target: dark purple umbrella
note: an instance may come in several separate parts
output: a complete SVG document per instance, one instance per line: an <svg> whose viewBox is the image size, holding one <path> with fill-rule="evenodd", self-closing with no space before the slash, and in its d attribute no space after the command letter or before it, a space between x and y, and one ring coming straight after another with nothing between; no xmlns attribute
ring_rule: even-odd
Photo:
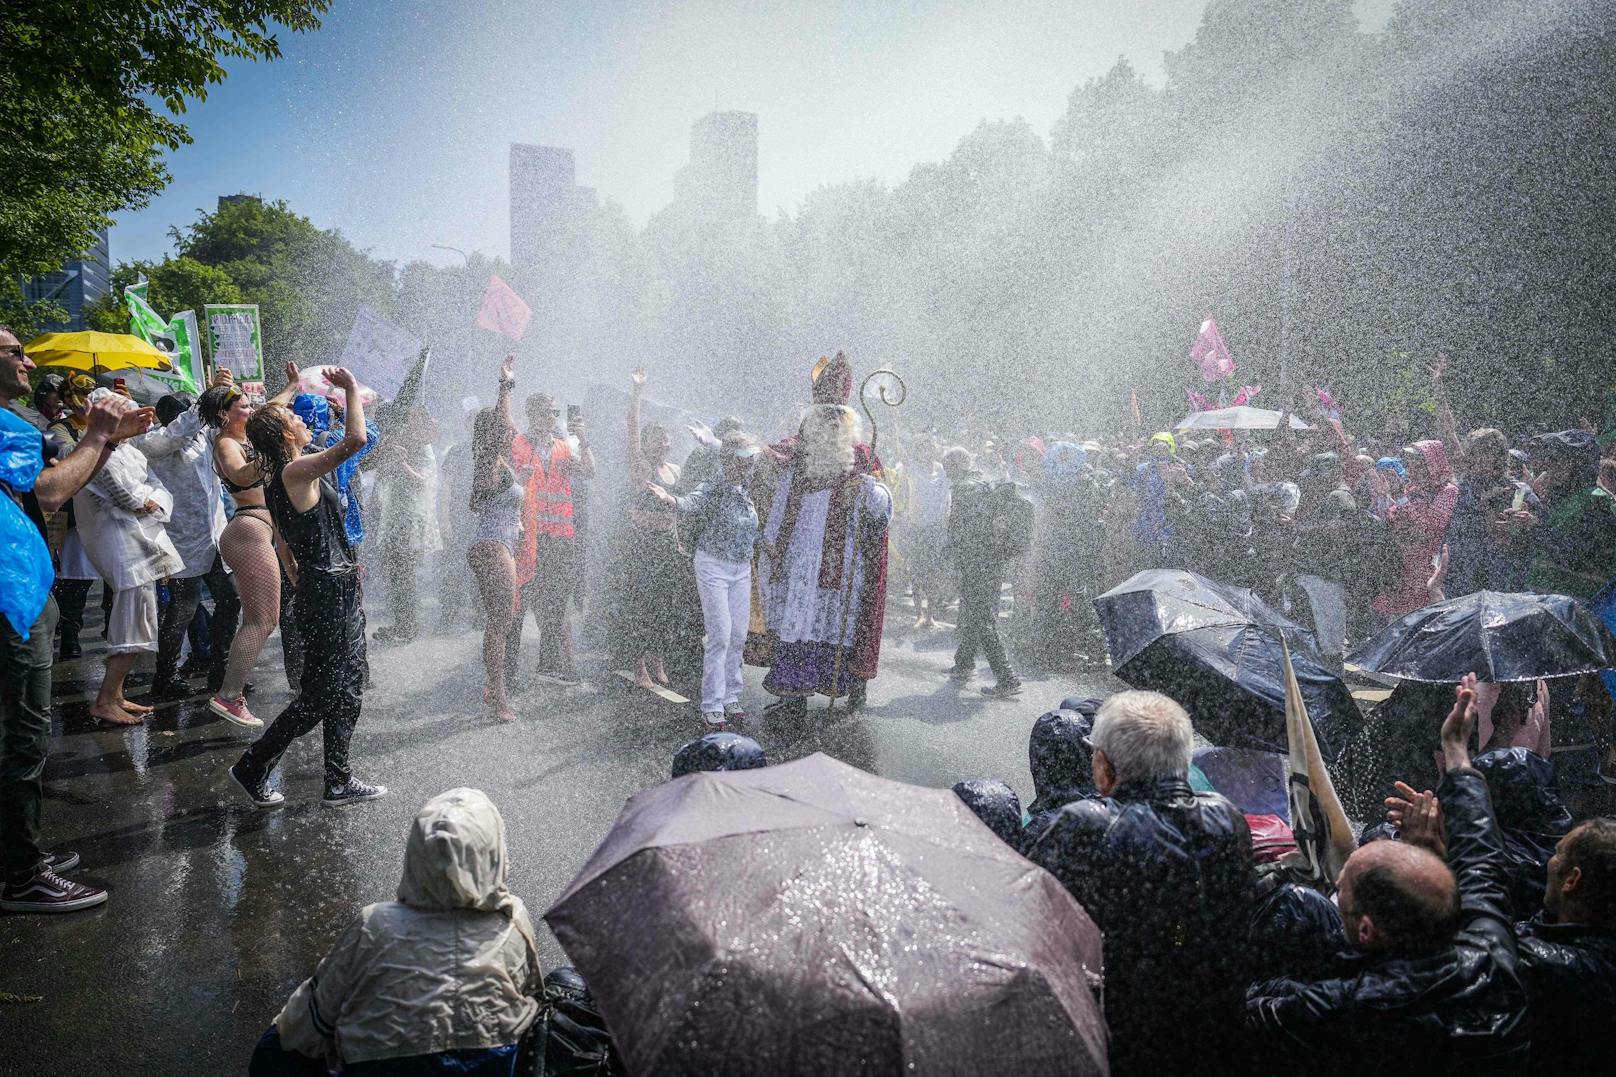
<svg viewBox="0 0 1616 1077"><path fill-rule="evenodd" d="M792 763L755 770L693 773L631 798L604 841L545 918L575 965L585 976L631 1072L736 1075L1041 1074L1107 1074L1107 1032L1091 988L1101 971L1101 934L1081 907L1052 876L1015 853L950 792L888 781L818 754Z"/></svg>

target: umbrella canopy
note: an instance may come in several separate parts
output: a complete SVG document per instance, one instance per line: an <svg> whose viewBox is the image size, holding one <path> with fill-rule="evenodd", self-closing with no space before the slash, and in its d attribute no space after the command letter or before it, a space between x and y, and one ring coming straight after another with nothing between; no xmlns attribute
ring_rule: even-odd
<svg viewBox="0 0 1616 1077"><path fill-rule="evenodd" d="M164 371L172 369L169 359L162 351L138 337L126 334L114 334L95 331L43 334L26 344L25 353L39 366L55 366L90 371L130 368L140 368Z"/></svg>
<svg viewBox="0 0 1616 1077"><path fill-rule="evenodd" d="M1351 657L1364 670L1406 680L1454 684L1473 671L1482 681L1499 683L1584 674L1616 667L1616 638L1599 618L1570 596L1482 591L1425 607L1396 620Z"/></svg>
<svg viewBox="0 0 1616 1077"><path fill-rule="evenodd" d="M1334 759L1361 719L1347 687L1319 658L1312 632L1278 613L1248 590L1222 584L1184 570L1160 569L1143 571L1095 599L1117 677L1134 687L1159 691L1177 700L1190 714L1198 732L1215 745L1287 752L1284 661L1280 638L1289 643L1296 672L1324 756Z"/></svg>
<svg viewBox="0 0 1616 1077"><path fill-rule="evenodd" d="M819 754L792 763L752 770L692 773L631 798L604 841L545 918L594 994L632 1073L772 1074L1106 1074L1106 1034L1090 985L1100 971L1100 936L1093 922L1059 882L1000 841L953 793L887 781Z"/></svg>
<svg viewBox="0 0 1616 1077"><path fill-rule="evenodd" d="M1192 429L1213 430L1230 429L1273 430L1280 426L1281 411L1242 405L1191 413L1177 425L1176 429ZM1290 415L1288 425L1293 430L1307 430L1313 428L1294 415Z"/></svg>

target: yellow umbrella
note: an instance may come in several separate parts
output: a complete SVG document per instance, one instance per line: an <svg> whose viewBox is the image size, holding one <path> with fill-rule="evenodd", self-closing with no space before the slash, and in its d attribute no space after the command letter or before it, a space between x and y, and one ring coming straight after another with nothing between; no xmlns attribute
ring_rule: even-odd
<svg viewBox="0 0 1616 1077"><path fill-rule="evenodd" d="M91 331L44 334L25 344L25 353L39 366L55 366L96 372L115 369L140 368L167 372L172 369L171 363L162 351L137 336Z"/></svg>

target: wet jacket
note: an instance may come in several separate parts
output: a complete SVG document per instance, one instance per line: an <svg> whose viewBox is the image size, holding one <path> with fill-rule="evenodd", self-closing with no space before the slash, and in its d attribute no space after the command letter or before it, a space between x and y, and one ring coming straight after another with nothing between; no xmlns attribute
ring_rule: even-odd
<svg viewBox="0 0 1616 1077"><path fill-rule="evenodd" d="M1022 811L1019 799L1011 787L1004 781L981 778L959 781L951 788L956 796L986 825L1008 844L1019 851L1023 848Z"/></svg>
<svg viewBox="0 0 1616 1077"><path fill-rule="evenodd" d="M1519 941L1521 969L1530 1003L1532 1073L1576 1075L1609 1073L1612 1066L1608 1036L1611 1018L1616 1012L1616 931L1583 924L1550 924L1539 918L1515 925Z"/></svg>
<svg viewBox="0 0 1616 1077"><path fill-rule="evenodd" d="M1278 1055L1265 1061L1276 1072L1292 1067L1312 1073L1364 1073L1473 1074L1517 1071L1524 1062L1526 997L1506 895L1507 877L1502 839L1482 774L1470 768L1448 772L1438 791L1445 813L1449 861L1458 879L1461 924L1450 947L1422 956L1355 955L1342 961L1326 979L1281 978L1254 985L1247 997L1246 1019L1260 1053Z"/></svg>
<svg viewBox="0 0 1616 1077"><path fill-rule="evenodd" d="M1573 817L1554 790L1554 765L1530 750L1518 747L1489 751L1476 758L1473 765L1484 774L1502 833L1505 859L1509 872L1508 896L1512 916L1523 921L1535 914L1542 904L1549 860L1557 843L1573 828Z"/></svg>
<svg viewBox="0 0 1616 1077"><path fill-rule="evenodd" d="M1037 719L1029 737L1029 762L1036 797L1027 807L1030 818L1026 831L1027 845L1038 837L1062 808L1074 801L1099 795L1092 776L1092 750L1085 741L1092 730L1092 709L1086 714L1081 710L1065 707L1045 713Z"/></svg>
<svg viewBox="0 0 1616 1077"><path fill-rule="evenodd" d="M542 977L532 929L524 904L507 889L504 822L488 798L476 789L454 789L432 799L418 813L408 835L398 901L368 905L338 939L312 975L295 990L275 1020L282 1047L338 1067L358 1062L407 1059L477 1049L515 1048L539 1007L531 996Z"/></svg>
<svg viewBox="0 0 1616 1077"><path fill-rule="evenodd" d="M1282 870L1274 869L1259 873L1256 888L1257 898L1248 932L1249 976L1257 982L1281 976L1307 978L1324 975L1347 946L1340 913L1333 901L1318 890L1289 880Z"/></svg>
<svg viewBox="0 0 1616 1077"><path fill-rule="evenodd" d="M1252 915L1254 878L1248 826L1239 810L1218 794L1195 794L1184 777L1124 782L1108 797L1076 801L1059 810L1027 855L1057 877L1105 933L1104 1007L1111 1034L1112 1074L1189 1072L1202 1069L1207 1060L1236 1049L1244 975L1244 941Z"/></svg>

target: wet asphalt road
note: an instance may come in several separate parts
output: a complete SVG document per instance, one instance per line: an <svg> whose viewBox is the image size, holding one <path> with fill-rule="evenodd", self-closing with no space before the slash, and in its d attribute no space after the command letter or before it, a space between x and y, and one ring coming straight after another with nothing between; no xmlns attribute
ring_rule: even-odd
<svg viewBox="0 0 1616 1077"><path fill-rule="evenodd" d="M224 775L251 735L208 714L203 693L129 730L100 728L84 712L100 672L95 629L85 626L86 658L57 667L56 724L46 776L46 847L80 852L84 862L73 876L109 887L111 901L96 910L51 917L0 914L0 991L31 1000L0 1002L0 1074L97 1073L225 1074L243 1072L251 1047L289 994L361 905L394 897L407 823L425 799L454 786L487 790L508 821L511 888L526 901L539 932L546 969L565 959L539 917L592 852L628 796L667 777L672 752L702 730L698 717L627 685L584 656L585 687L538 686L517 697L518 722L503 726L480 714L479 634L470 629L394 647L371 646L373 680L351 750L356 774L392 790L383 800L332 811L320 804L320 736L306 736L289 752L279 777L288 804L272 812L256 811ZM887 777L939 787L970 776L1004 777L1029 801L1027 735L1036 717L1068 694L1102 694L1119 686L1099 663L1086 676L1027 679L1027 691L1014 702L984 698L987 669L964 691L951 687L940 672L951 658L952 632L889 635L866 712L828 724L817 710L806 725L779 726L755 716L742 726L778 762L820 751ZM263 651L251 706L267 722L288 699L277 635ZM748 670L754 716L763 701L759 670ZM888 625L908 621L895 609Z"/></svg>

